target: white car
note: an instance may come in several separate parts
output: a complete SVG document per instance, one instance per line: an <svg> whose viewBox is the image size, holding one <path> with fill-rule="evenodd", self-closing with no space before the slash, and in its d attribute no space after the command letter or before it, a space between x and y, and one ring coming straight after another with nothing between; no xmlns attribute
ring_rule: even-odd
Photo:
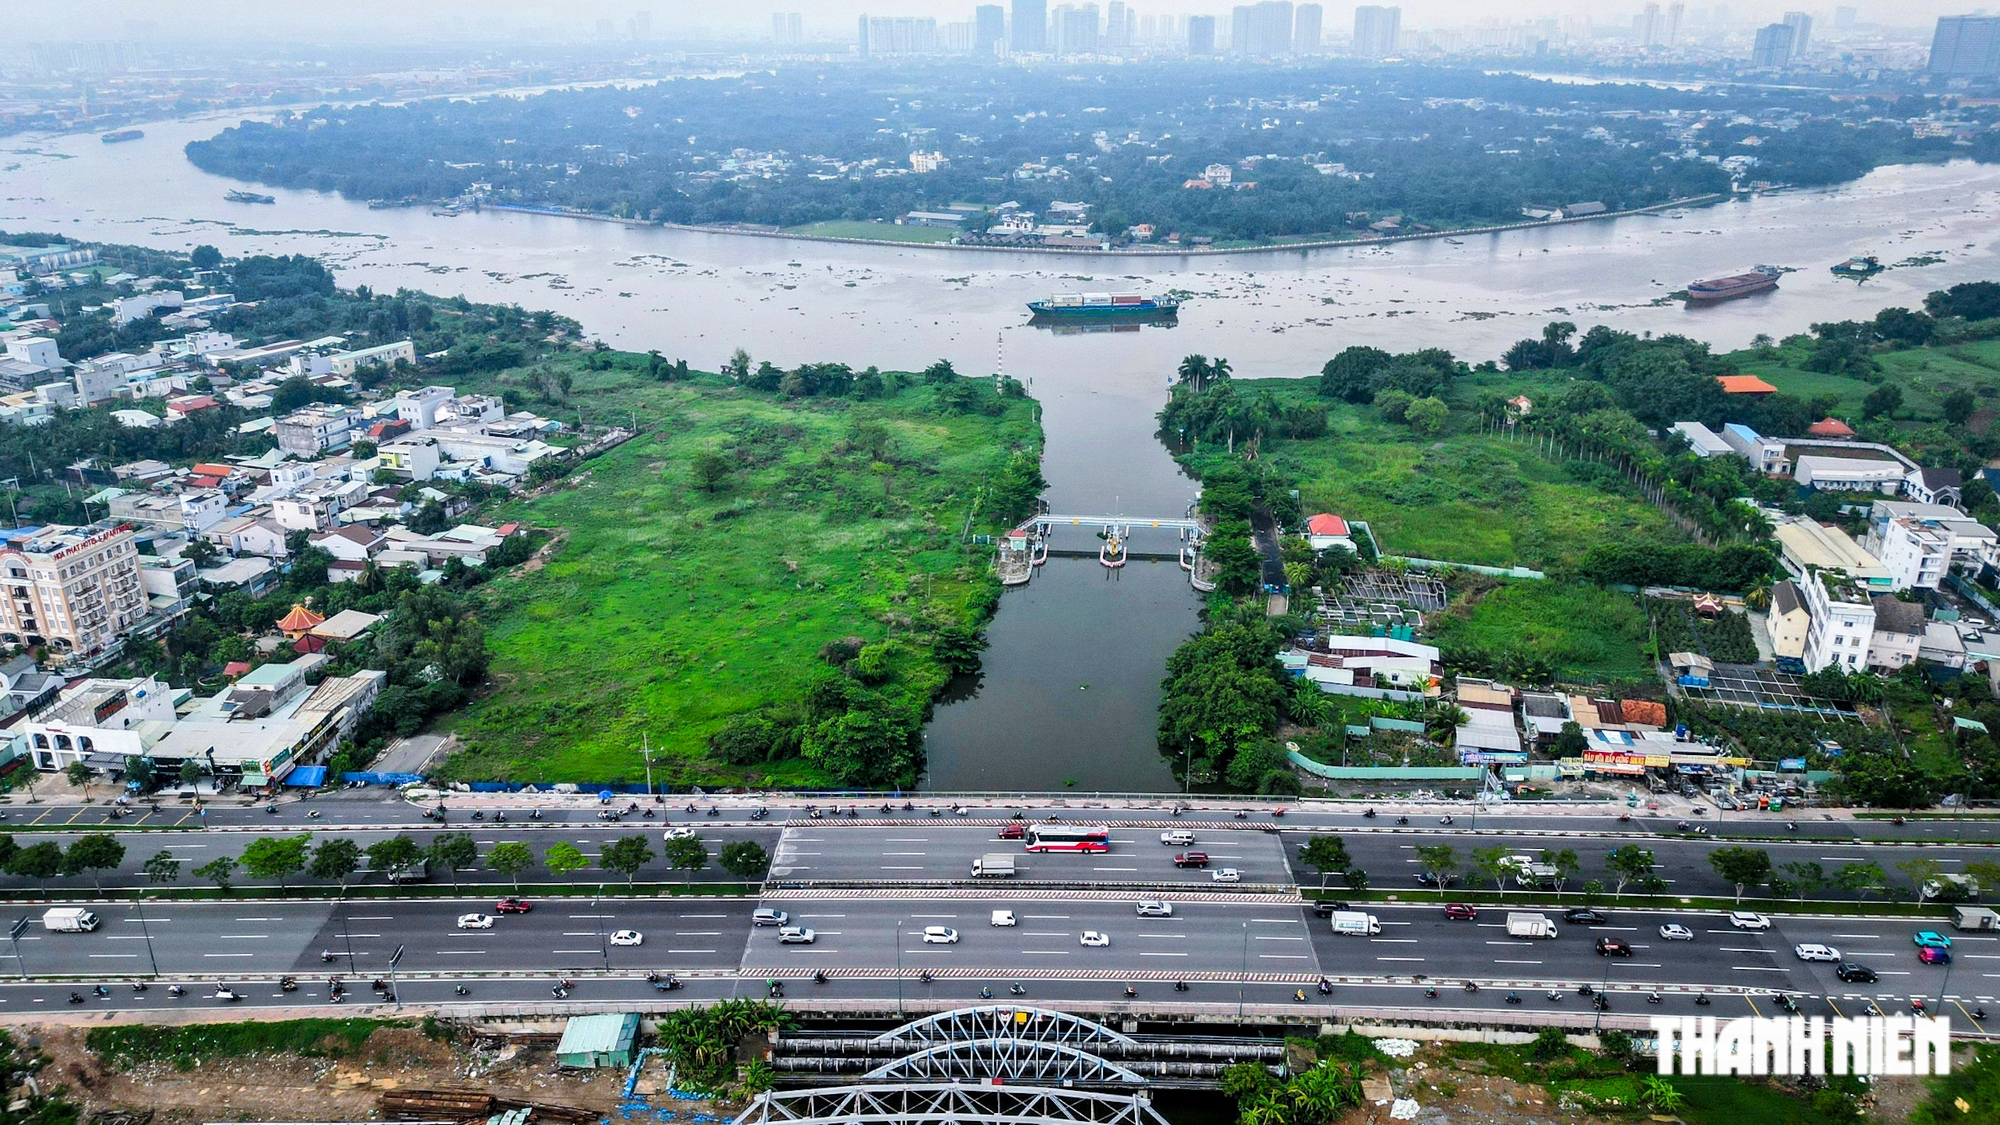
<svg viewBox="0 0 2000 1125"><path fill-rule="evenodd" d="M470 913L457 917L457 929L490 929L494 927L495 921L494 916L478 913Z"/></svg>
<svg viewBox="0 0 2000 1125"><path fill-rule="evenodd" d="M1813 962L1837 962L1842 959L1839 950L1822 944L1814 943L1803 943L1795 946L1794 951L1797 958L1802 961Z"/></svg>
<svg viewBox="0 0 2000 1125"><path fill-rule="evenodd" d="M693 838L698 834L692 827L678 826L667 829L663 835L663 840L670 841L681 839Z"/></svg>
<svg viewBox="0 0 2000 1125"><path fill-rule="evenodd" d="M780 944L813 944L816 940L816 931L810 928L802 927L786 926L780 928L778 932L778 940Z"/></svg>
<svg viewBox="0 0 2000 1125"><path fill-rule="evenodd" d="M1210 874L1212 881L1218 883L1237 883L1241 881L1239 870L1232 868L1222 868L1212 871Z"/></svg>
<svg viewBox="0 0 2000 1125"><path fill-rule="evenodd" d="M1734 928L1742 930L1769 930L1772 924L1768 917L1758 913L1746 911L1733 911L1729 916L1729 921Z"/></svg>
<svg viewBox="0 0 2000 1125"><path fill-rule="evenodd" d="M1142 900L1137 905L1137 915L1143 917L1170 917L1174 914L1172 905L1164 901L1157 900Z"/></svg>
<svg viewBox="0 0 2000 1125"><path fill-rule="evenodd" d="M1194 844L1196 838L1193 832L1186 830L1172 830L1160 833L1160 841L1163 845L1184 847Z"/></svg>
<svg viewBox="0 0 2000 1125"><path fill-rule="evenodd" d="M1693 941L1695 936L1692 928L1676 923L1668 923L1660 926L1658 931L1661 938L1670 941Z"/></svg>
<svg viewBox="0 0 2000 1125"><path fill-rule="evenodd" d="M640 931L627 929L613 932L609 938L610 945L615 946L627 947L640 946L643 942L643 935Z"/></svg>
<svg viewBox="0 0 2000 1125"><path fill-rule="evenodd" d="M953 928L941 926L927 926L922 933L922 941L927 944L956 944L959 940L959 933Z"/></svg>
<svg viewBox="0 0 2000 1125"><path fill-rule="evenodd" d="M1110 943L1109 935L1096 931L1084 931L1081 935L1080 944L1085 947L1108 947Z"/></svg>

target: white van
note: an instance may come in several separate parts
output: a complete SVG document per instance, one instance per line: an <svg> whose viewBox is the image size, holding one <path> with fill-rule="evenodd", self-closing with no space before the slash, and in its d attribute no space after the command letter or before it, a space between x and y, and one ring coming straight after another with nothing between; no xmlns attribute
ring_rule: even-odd
<svg viewBox="0 0 2000 1125"><path fill-rule="evenodd" d="M994 927L1013 927L1017 925L1017 918L1012 910L992 910L990 924Z"/></svg>

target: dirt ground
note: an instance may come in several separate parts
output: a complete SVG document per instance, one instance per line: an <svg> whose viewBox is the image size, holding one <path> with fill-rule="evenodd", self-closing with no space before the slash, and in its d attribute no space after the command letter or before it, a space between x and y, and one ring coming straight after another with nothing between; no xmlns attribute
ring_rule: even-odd
<svg viewBox="0 0 2000 1125"><path fill-rule="evenodd" d="M67 1086L70 1097L85 1106L85 1118L104 1111L153 1109L156 1125L225 1121L361 1121L379 1118L376 1098L385 1091L402 1088L472 1087L510 1098L611 1112L619 1101L626 1072L619 1069L572 1073L557 1072L551 1045L511 1046L488 1050L441 1044L411 1029L383 1028L371 1034L360 1057L339 1060L302 1059L294 1056L226 1059L179 1071L169 1065L150 1065L128 1073L111 1072L84 1045L84 1029L65 1025L39 1025L20 1029L18 1037L51 1059L44 1078Z"/></svg>
<svg viewBox="0 0 2000 1125"><path fill-rule="evenodd" d="M1364 1103L1338 1119L1335 1125L1411 1125L1391 1118L1392 1095L1416 1100L1420 1109L1412 1125L1613 1125L1629 1125L1629 1120L1605 1118L1570 1110L1559 1110L1543 1089L1504 1078L1463 1071L1441 1072L1420 1063L1408 1069L1397 1069L1390 1079L1364 1082Z"/></svg>

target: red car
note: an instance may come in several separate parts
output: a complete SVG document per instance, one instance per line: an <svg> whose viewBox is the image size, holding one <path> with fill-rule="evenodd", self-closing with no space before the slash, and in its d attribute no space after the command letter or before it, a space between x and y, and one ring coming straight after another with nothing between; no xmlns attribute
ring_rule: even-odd
<svg viewBox="0 0 2000 1125"><path fill-rule="evenodd" d="M1177 867L1207 868L1209 861L1209 857L1205 852L1192 851L1175 854L1174 861Z"/></svg>
<svg viewBox="0 0 2000 1125"><path fill-rule="evenodd" d="M1446 905L1444 909L1446 918L1452 920L1471 920L1477 918L1477 913L1474 907L1468 904L1460 903L1452 903Z"/></svg>
<svg viewBox="0 0 2000 1125"><path fill-rule="evenodd" d="M1004 840L1018 840L1025 838L1025 828L1019 824L1007 824L1000 827L998 833L998 838Z"/></svg>
<svg viewBox="0 0 2000 1125"><path fill-rule="evenodd" d="M532 911L532 904L527 900L517 897L507 897L498 901L495 906L495 912L501 914L524 914Z"/></svg>

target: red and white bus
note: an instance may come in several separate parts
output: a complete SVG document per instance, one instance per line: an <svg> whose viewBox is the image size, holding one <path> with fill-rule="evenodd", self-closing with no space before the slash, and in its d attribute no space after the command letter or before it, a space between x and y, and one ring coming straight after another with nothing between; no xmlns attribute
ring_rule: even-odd
<svg viewBox="0 0 2000 1125"><path fill-rule="evenodd" d="M1030 852L1048 852L1055 851L1097 853L1109 852L1109 828L1098 826L1032 825L1027 828L1025 849Z"/></svg>

